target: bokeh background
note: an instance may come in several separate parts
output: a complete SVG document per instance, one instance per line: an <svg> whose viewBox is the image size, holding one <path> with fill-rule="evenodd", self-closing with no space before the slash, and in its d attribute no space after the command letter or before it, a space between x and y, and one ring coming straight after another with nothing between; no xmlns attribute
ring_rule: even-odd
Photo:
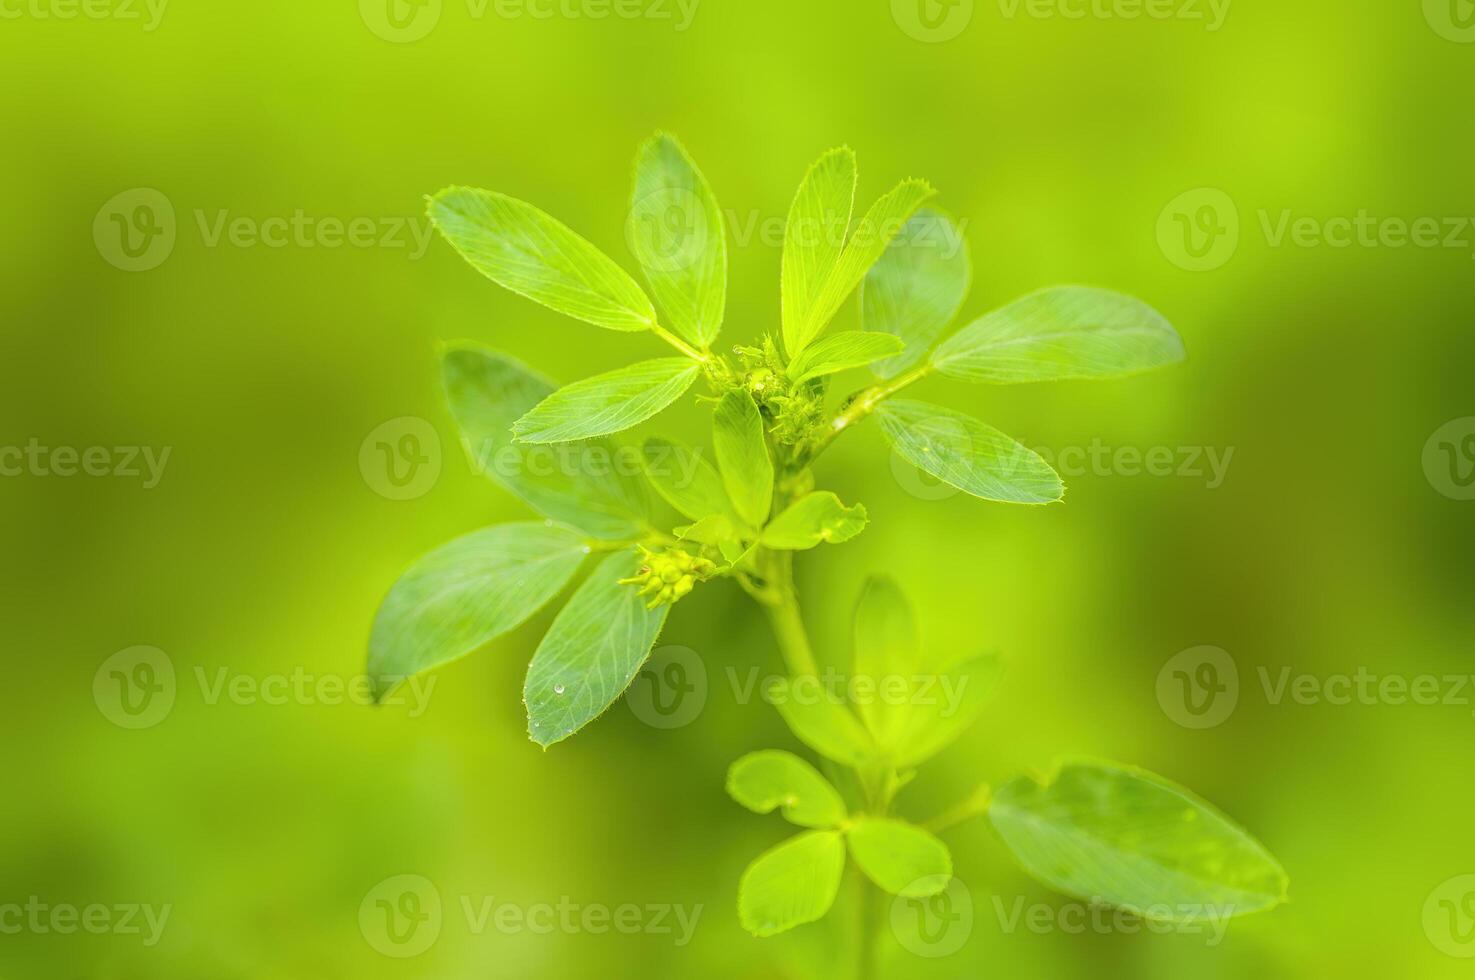
<svg viewBox="0 0 1475 980"><path fill-rule="evenodd" d="M1223 939L1008 926L1017 902L1058 910L1069 903L1021 874L983 820L948 832L974 921L951 956L917 955L887 940L888 976L1156 977L1469 976L1474 921L1475 683L1432 705L1273 703L1260 677L1474 673L1470 560L1475 539L1472 303L1475 35L1463 0L1152 5L1072 3L709 0L613 6L333 0L322 4L28 0L0 7L5 261L0 266L0 446L107 447L111 476L61 476L39 464L0 477L0 595L7 681L0 904L170 906L163 934L0 933L0 977L144 978L807 977L842 971L854 943L828 948L824 926L765 943L737 927L734 890L744 864L787 832L726 799L723 772L744 751L796 745L764 703L737 704L729 674L779 668L767 627L735 588L705 588L678 607L661 642L697 651L710 681L703 711L676 731L645 725L624 705L545 755L524 737L521 678L549 614L441 672L423 710L341 703L318 687L271 704L253 691L274 677L353 678L378 600L410 560L453 535L530 513L468 466L439 392L437 344L464 338L502 347L564 381L661 353L659 342L567 321L481 280L439 240L416 244L424 195L452 182L488 186L539 203L628 265L623 226L634 147L658 127L680 134L734 218L726 341L749 341L777 324L779 251L771 237L808 162L840 142L857 149L864 203L907 175L927 176L966 226L976 268L967 317L1046 284L1089 281L1145 297L1177 324L1191 355L1185 366L1120 382L985 389L934 379L918 395L973 412L1036 447L1109 447L1111 463L1068 470L1065 505L1019 509L944 494L892 463L874 427L847 436L824 461L820 478L870 508L873 525L856 541L803 556L799 587L823 660L848 656L850 606L865 574L888 569L914 594L930 645L1002 650L1009 667L990 714L900 799L913 816L1068 753L1133 761L1193 787L1261 836L1292 874L1291 904L1232 925ZM463 909L485 903L702 906L693 937L472 929ZM383 956L360 923L360 905L398 874L428 880L444 902L439 937L418 957ZM1159 694L1158 674L1180 650L1220 647L1239 673L1238 703L1215 727L1185 728ZM177 680L167 714L136 730L115 724L104 661L141 644L163 653ZM360 454L372 432L391 419L421 420L439 438L438 471L403 500ZM1340 246L1338 218L1438 219L1437 245L1384 231ZM159 480L130 475L116 446L170 451ZM114 214L158 229L152 251L128 255ZM1136 473L1130 450L1173 449L1174 475ZM1208 468L1178 447L1232 455L1220 481ZM332 246L334 224L367 219L357 243ZM1285 217L1312 219L1299 239L1275 234ZM300 213L301 232L259 243ZM691 405L671 432L700 431Z"/></svg>

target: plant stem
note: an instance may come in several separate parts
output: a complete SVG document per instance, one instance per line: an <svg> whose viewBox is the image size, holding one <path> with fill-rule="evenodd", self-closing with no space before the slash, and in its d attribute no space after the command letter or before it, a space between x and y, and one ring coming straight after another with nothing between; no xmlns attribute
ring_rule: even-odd
<svg viewBox="0 0 1475 980"><path fill-rule="evenodd" d="M844 410L837 414L825 431L813 444L808 456L810 462L827 448L841 433L868 416L881 402L914 383L926 377L932 371L931 364L924 364L887 382L861 391L851 399Z"/></svg>
<svg viewBox="0 0 1475 980"><path fill-rule="evenodd" d="M870 882L863 873L857 873L859 888L858 927L859 965L858 974L859 980L873 980L877 975L876 945L879 934L881 917L885 912L879 889Z"/></svg>
<svg viewBox="0 0 1475 980"><path fill-rule="evenodd" d="M791 676L818 675L817 667L802 618L792 575L792 552L770 552L773 556L771 580L778 601L764 604L778 644Z"/></svg>
<svg viewBox="0 0 1475 980"><path fill-rule="evenodd" d="M968 797L924 823L923 828L934 833L942 832L973 817L984 814L987 810L991 795L990 787L986 784L982 784Z"/></svg>
<svg viewBox="0 0 1475 980"><path fill-rule="evenodd" d="M677 336L658 324L652 324L653 332L688 357L705 365L713 358L709 351L700 351L688 344Z"/></svg>

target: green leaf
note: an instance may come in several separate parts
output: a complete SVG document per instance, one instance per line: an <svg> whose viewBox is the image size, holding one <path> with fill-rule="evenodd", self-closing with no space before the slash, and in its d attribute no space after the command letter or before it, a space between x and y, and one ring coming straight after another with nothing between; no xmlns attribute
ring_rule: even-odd
<svg viewBox="0 0 1475 980"><path fill-rule="evenodd" d="M701 372L700 365L685 357L672 357L643 361L571 384L555 391L512 425L516 441L527 443L559 443L612 434L632 427L660 413L688 390Z"/></svg>
<svg viewBox="0 0 1475 980"><path fill-rule="evenodd" d="M738 903L741 924L749 933L760 937L770 936L823 917L834 902L844 870L845 847L839 832L815 830L802 833L770 849L749 865L740 881Z"/></svg>
<svg viewBox="0 0 1475 980"><path fill-rule="evenodd" d="M900 338L884 333L871 333L863 331L845 331L822 339L804 349L787 368L793 383L798 384L814 378L862 366L900 353L904 346Z"/></svg>
<svg viewBox="0 0 1475 980"><path fill-rule="evenodd" d="M524 688L531 740L545 748L573 734L608 708L628 687L647 658L669 612L669 604L649 610L635 588L618 584L618 580L633 575L640 563L635 552L623 551L607 556L586 579L556 618L531 660Z"/></svg>
<svg viewBox="0 0 1475 980"><path fill-rule="evenodd" d="M725 514L716 514L701 519L690 525L678 526L674 530L679 539L693 541L701 544L719 546L725 542L738 541L742 534L733 522L732 518Z"/></svg>
<svg viewBox="0 0 1475 980"><path fill-rule="evenodd" d="M989 811L994 825L1026 870L1041 881L1078 898L1106 902L1149 919L1177 922L1255 912L1275 907L1286 899L1286 873L1262 845L1234 822L1178 785L1139 769L1108 763L1081 761L1066 763L1043 785L1027 778L1015 779L996 792Z"/></svg>
<svg viewBox="0 0 1475 980"><path fill-rule="evenodd" d="M872 679L878 693L877 697L861 701L857 706L862 718L880 746L888 746L899 733L911 709L910 703L894 703L890 697L881 696L899 683L910 687L921 666L921 648L913 609L895 581L887 576L873 576L866 581L856 606L854 632L854 669L857 676Z"/></svg>
<svg viewBox="0 0 1475 980"><path fill-rule="evenodd" d="M774 518L764 529L761 536L761 543L766 547L779 550L807 550L823 542L842 543L858 535L868 523L865 507L859 504L846 508L834 493L826 491L808 493Z"/></svg>
<svg viewBox="0 0 1475 980"><path fill-rule="evenodd" d="M727 275L727 247L724 217L709 185L681 144L672 135L658 134L643 145L637 155L629 232L633 249L655 297L667 316L667 325L691 343L705 349L719 333L725 310Z"/></svg>
<svg viewBox="0 0 1475 980"><path fill-rule="evenodd" d="M642 463L647 477L660 496L679 512L696 521L714 515L724 514L732 510L720 475L699 451L667 439L653 437L646 440L642 448Z"/></svg>
<svg viewBox="0 0 1475 980"><path fill-rule="evenodd" d="M952 876L952 861L948 848L934 836L917 826L895 819L860 817L848 829L847 842L852 857L864 873L877 885L891 894L918 898L934 895L945 889Z"/></svg>
<svg viewBox="0 0 1475 980"><path fill-rule="evenodd" d="M1063 286L1038 291L980 318L944 342L933 354L932 363L940 373L968 381L999 384L1072 379L1092 379L1125 376L1180 361L1185 357L1182 342L1170 324L1155 310L1136 299L1107 290L1078 286Z"/></svg>
<svg viewBox="0 0 1475 980"><path fill-rule="evenodd" d="M893 399L878 406L875 413L889 442L902 458L945 483L982 498L1002 502L1040 504L1062 500L1064 488L1057 473L1039 455L995 429L964 414L923 402Z"/></svg>
<svg viewBox="0 0 1475 980"><path fill-rule="evenodd" d="M475 467L549 518L572 525L601 539L626 539L638 536L649 521L649 500L642 483L620 464L620 455L637 451L604 438L553 447L516 444L512 440L511 424L553 392L554 384L505 354L475 347L456 347L445 352L442 374L449 404L461 430L465 448Z"/></svg>
<svg viewBox="0 0 1475 980"><path fill-rule="evenodd" d="M857 176L854 152L848 147L841 147L829 151L811 166L801 183L788 213L782 259L782 332L785 348L791 358L800 352L817 331L811 331L812 310L825 285L839 264L852 214Z"/></svg>
<svg viewBox="0 0 1475 980"><path fill-rule="evenodd" d="M815 676L801 676L790 679L776 679L767 689L767 698L779 712L795 736L810 748L829 759L857 768L867 767L876 757L875 745L863 725L842 700L832 696Z"/></svg>
<svg viewBox="0 0 1475 980"><path fill-rule="evenodd" d="M740 804L757 813L766 814L781 806L785 819L800 826L819 828L835 827L847 818L846 808L838 792L812 765L791 753L766 749L743 756L730 767L726 787L730 796Z"/></svg>
<svg viewBox="0 0 1475 980"><path fill-rule="evenodd" d="M907 709L901 722L885 744L887 754L895 768L915 767L941 751L963 734L981 715L1003 670L996 654L988 653L964 658L952 665L933 672L923 672L905 689Z"/></svg>
<svg viewBox="0 0 1475 980"><path fill-rule="evenodd" d="M767 520L771 509L774 477L772 461L768 453L760 411L749 393L743 390L732 390L725 394L714 412L713 427L714 448L727 494L738 516L753 527L761 527Z"/></svg>
<svg viewBox="0 0 1475 980"><path fill-rule="evenodd" d="M427 213L444 236L476 270L506 288L564 314L605 328L622 331L650 330L656 321L654 308L633 278L601 251L555 219L534 206L499 193L474 188L450 187L431 197Z"/></svg>
<svg viewBox="0 0 1475 980"><path fill-rule="evenodd" d="M873 371L882 378L892 377L917 363L955 319L969 291L972 271L969 250L960 228L945 213L926 207L912 217L866 276L861 293L861 318L865 330L894 334L906 343L904 353L873 366Z"/></svg>
<svg viewBox="0 0 1475 980"><path fill-rule="evenodd" d="M370 638L367 670L380 697L399 679L468 655L527 620L568 583L590 550L582 534L572 528L538 522L502 525L471 532L431 551L412 565L394 585L378 611Z"/></svg>
<svg viewBox="0 0 1475 980"><path fill-rule="evenodd" d="M814 338L821 334L849 295L855 290L917 208L936 192L924 181L906 180L882 197L861 220L849 239L840 260L815 296L804 326L797 336L798 347L785 346L791 357L797 356Z"/></svg>

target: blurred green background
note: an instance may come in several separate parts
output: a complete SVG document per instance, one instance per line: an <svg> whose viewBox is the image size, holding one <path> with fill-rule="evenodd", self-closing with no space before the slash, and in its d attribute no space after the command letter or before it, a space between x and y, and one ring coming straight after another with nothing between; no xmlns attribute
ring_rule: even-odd
<svg viewBox="0 0 1475 980"><path fill-rule="evenodd" d="M735 884L747 861L786 832L726 799L724 768L746 750L796 746L766 704L737 704L727 672L779 668L766 626L736 588L705 588L678 607L661 642L697 650L710 680L704 711L672 732L644 725L623 705L546 755L525 739L520 682L548 614L439 673L425 709L362 707L311 691L272 704L250 692L272 677L357 675L375 606L404 565L451 536L530 512L468 467L438 388L437 343L466 338L502 347L564 381L663 353L655 338L614 334L564 319L481 280L443 242L413 243L424 195L452 182L495 188L542 205L632 268L622 237L633 151L656 128L679 133L735 219L726 343L777 326L779 249L755 228L780 222L804 168L827 147L848 142L860 155L862 203L909 175L928 177L966 226L976 265L967 318L1044 284L1096 282L1146 298L1177 324L1191 354L1186 366L1125 381L987 389L932 379L918 394L974 413L1034 446L1233 450L1224 479L1083 466L1061 507L1016 508L943 495L891 463L874 426L844 438L822 464L821 480L869 506L874 524L854 542L803 556L799 587L823 659L847 657L850 605L866 573L889 569L915 597L930 644L1004 651L1009 669L989 715L901 797L913 816L1069 752L1132 761L1193 787L1262 837L1293 878L1290 905L1231 925L1224 939L1009 927L999 909L1070 904L1024 877L982 820L947 834L973 905L972 929L952 956L920 956L888 942L888 975L1110 977L1469 976L1475 918L1445 918L1437 898L1468 896L1475 872L1474 685L1441 705L1271 703L1258 674L1439 676L1474 672L1470 565L1475 507L1459 478L1473 465L1472 227L1443 224L1475 215L1474 35L1454 2L1168 3L1156 19L1132 5L726 0L629 6L371 2L218 4L16 0L0 5L5 261L0 267L0 447L107 447L112 476L66 476L30 463L0 477L0 595L9 686L0 904L170 906L162 935L19 929L0 911L0 976L134 979L819 976L823 926L786 942L752 940L736 924ZM494 903L703 907L693 936L472 928L463 909ZM1158 673L1179 650L1222 647L1238 667L1239 703L1215 728L1181 727L1158 696ZM416 958L382 956L360 923L360 906L396 875L423 876L443 901L439 939ZM422 418L438 436L440 472L410 500L390 499L359 450L382 422ZM137 730L110 721L105 660L140 644L163 651L178 686L168 714ZM1438 245L1405 243L1392 231L1340 246L1307 237L1358 217L1441 220ZM120 473L128 445L170 452L157 482ZM126 222L157 250L130 257L113 214ZM368 219L358 243L332 247L334 224ZM1284 216L1315 219L1299 240L1275 235ZM1184 231L1225 231L1204 255ZM212 698L220 678L253 686Z"/></svg>

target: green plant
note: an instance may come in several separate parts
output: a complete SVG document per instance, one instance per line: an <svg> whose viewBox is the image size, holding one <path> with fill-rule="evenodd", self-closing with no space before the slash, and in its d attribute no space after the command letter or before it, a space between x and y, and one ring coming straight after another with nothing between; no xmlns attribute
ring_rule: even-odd
<svg viewBox="0 0 1475 980"><path fill-rule="evenodd" d="M675 138L658 134L638 152L629 227L631 247L665 319L633 278L594 246L533 206L494 192L456 187L431 197L428 212L443 235L474 268L505 287L573 317L610 330L653 333L677 351L560 388L507 355L471 346L452 347L444 359L445 390L469 450L484 470L548 519L479 530L437 549L413 566L389 592L372 630L368 667L385 691L397 679L466 655L521 623L562 591L594 551L598 562L555 619L532 658L524 690L530 737L545 749L586 726L623 694L645 662L672 606L706 582L733 580L766 611L789 674L769 695L799 741L822 757L831 779L792 753L764 750L739 758L727 776L730 795L759 814L774 811L807 830L758 857L744 874L739 891L740 920L754 935L769 935L824 916L835 899L848 855L874 886L903 897L936 895L952 878L952 858L935 833L984 812L1028 872L1064 892L1167 921L1264 910L1284 900L1286 875L1260 844L1217 811L1169 782L1132 768L1089 761L1066 762L1044 781L1021 777L992 793L982 786L923 828L892 816L893 799L923 765L978 717L999 667L994 656L939 657L921 643L910 607L894 581L872 578L858 602L851 682L843 698L824 689L801 616L792 572L795 552L850 540L867 526L865 507L815 487L814 462L842 432L874 414L896 454L939 480L986 500L1043 505L1063 498L1062 482L1044 459L989 425L955 411L895 396L932 373L991 385L1122 376L1182 360L1182 342L1162 316L1141 302L1110 291L1076 286L1040 290L984 316L937 343L957 316L969 288L970 264L957 223L925 203L933 191L923 181L904 180L852 225L856 162L848 148L829 151L806 174L788 216L782 260L782 328L726 355L712 351L725 311L727 266L725 221L707 182ZM711 391L712 453L658 437L631 444L621 434L670 407L701 379ZM833 406L828 386L841 372L869 366L875 381ZM860 289L862 330L826 331L845 300ZM656 519L648 488L683 517L678 523ZM925 693L941 685L960 694L946 705Z"/></svg>

